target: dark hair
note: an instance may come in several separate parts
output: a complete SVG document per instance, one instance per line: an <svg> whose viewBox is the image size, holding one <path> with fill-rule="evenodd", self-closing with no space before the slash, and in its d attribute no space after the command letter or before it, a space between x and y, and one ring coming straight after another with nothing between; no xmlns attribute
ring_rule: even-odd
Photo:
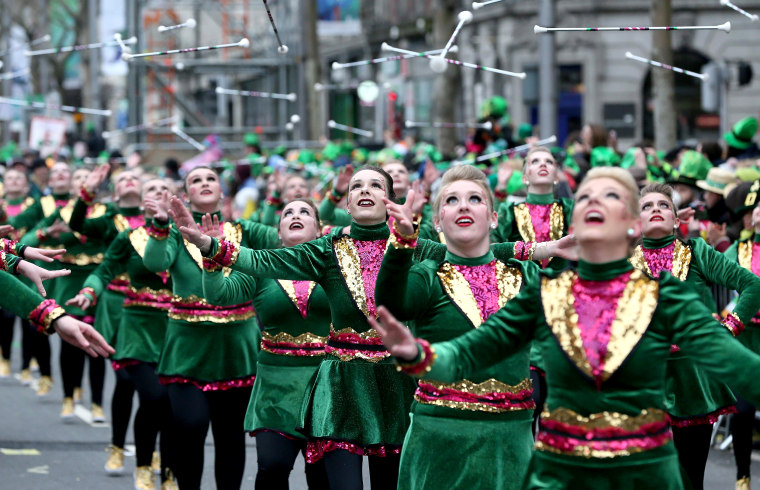
<svg viewBox="0 0 760 490"><path fill-rule="evenodd" d="M676 213L676 209L673 200L673 196L674 190L669 184L659 183L655 182L648 185L643 188L640 192L640 198L642 198L649 194L654 193L660 194L666 196L670 202L672 211Z"/></svg>
<svg viewBox="0 0 760 490"><path fill-rule="evenodd" d="M591 131L591 148L607 146L608 135L607 131L605 127L599 124L593 123L588 123L587 125Z"/></svg>
<svg viewBox="0 0 760 490"><path fill-rule="evenodd" d="M391 201L395 201L396 197L393 188L393 179L386 171L379 167L371 165L364 165L355 170L353 173L355 175L362 171L367 170L375 171L381 175L384 179L386 183L386 190L387 198Z"/></svg>
<svg viewBox="0 0 760 490"><path fill-rule="evenodd" d="M295 202L302 202L306 204L313 210L318 229L318 232L321 228L321 223L318 209L316 205L312 199L308 198L296 198L286 204L286 206L291 204Z"/></svg>
<svg viewBox="0 0 760 490"><path fill-rule="evenodd" d="M187 172L183 181L183 188L186 193L187 191L187 180L191 174L197 170L203 169L207 169L212 171L216 174L215 170L208 166L199 166L194 168Z"/></svg>
<svg viewBox="0 0 760 490"><path fill-rule="evenodd" d="M711 163L721 160L723 151L721 146L719 142L715 141L702 141L701 144L701 153L704 154Z"/></svg>

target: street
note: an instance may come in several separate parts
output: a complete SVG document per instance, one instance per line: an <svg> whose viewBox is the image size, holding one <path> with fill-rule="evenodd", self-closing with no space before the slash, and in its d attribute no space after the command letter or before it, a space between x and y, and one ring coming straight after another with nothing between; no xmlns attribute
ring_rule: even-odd
<svg viewBox="0 0 760 490"><path fill-rule="evenodd" d="M24 386L16 379L20 362L17 330L12 361L14 376L0 380L0 412L3 416L0 426L0 487L19 489L58 489L62 488L91 489L132 489L133 483L134 455L125 458L125 474L119 477L108 477L102 468L108 455L105 451L110 439L110 424L88 424L89 406L87 382L85 375L84 404L77 407L75 422L65 424L59 419L62 391L57 363L60 340L57 336L52 337L54 389L45 397L38 397L33 389ZM713 490L733 490L735 470L732 452L713 449L708 462L704 489ZM243 488L253 488L256 471L255 441L247 438L247 457ZM214 488L212 439L208 436L202 488ZM303 472L303 459L299 457L291 477L291 490L307 489ZM110 421L110 401L114 380L112 369L108 366L104 396L105 413ZM757 477L752 487L760 489L760 454L756 451L753 455L752 473ZM134 449L131 424L127 438L127 449ZM365 488L370 488L365 462Z"/></svg>

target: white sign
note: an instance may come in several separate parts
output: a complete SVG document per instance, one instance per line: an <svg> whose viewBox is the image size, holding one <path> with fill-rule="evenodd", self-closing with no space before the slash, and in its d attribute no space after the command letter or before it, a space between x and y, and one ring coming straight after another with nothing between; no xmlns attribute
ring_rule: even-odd
<svg viewBox="0 0 760 490"><path fill-rule="evenodd" d="M29 148L40 151L40 156L44 158L58 151L65 143L65 136L67 124L66 120L39 116L32 117L29 134Z"/></svg>

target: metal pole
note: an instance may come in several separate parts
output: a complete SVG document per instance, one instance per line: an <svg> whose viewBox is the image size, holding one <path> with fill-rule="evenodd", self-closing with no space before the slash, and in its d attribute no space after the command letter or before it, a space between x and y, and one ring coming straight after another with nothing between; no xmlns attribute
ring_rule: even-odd
<svg viewBox="0 0 760 490"><path fill-rule="evenodd" d="M102 54L100 50L95 49L89 51L89 69L90 95L93 103L92 107L101 107L100 90L100 58ZM98 41L99 35L98 31L99 21L99 11L98 13L99 0L88 0L88 36L90 44ZM99 133L102 127L102 123L99 118L90 118L94 125L96 133Z"/></svg>
<svg viewBox="0 0 760 490"><path fill-rule="evenodd" d="M140 124L142 119L142 101L140 95L142 92L140 85L142 80L141 74L142 68L140 64L128 63L127 90L127 94L129 110L128 115L128 126L134 126ZM142 52L144 43L141 34L138 30L140 25L141 9L142 0L127 1L127 37L138 36L138 42L135 48L135 52ZM139 143L141 138L140 133L133 133L128 136L128 143Z"/></svg>
<svg viewBox="0 0 760 490"><path fill-rule="evenodd" d="M557 133L557 82L556 59L556 42L554 33L545 33L539 40L539 116L540 138L546 138ZM540 0L539 9L539 21L542 26L555 26L556 9L554 0Z"/></svg>

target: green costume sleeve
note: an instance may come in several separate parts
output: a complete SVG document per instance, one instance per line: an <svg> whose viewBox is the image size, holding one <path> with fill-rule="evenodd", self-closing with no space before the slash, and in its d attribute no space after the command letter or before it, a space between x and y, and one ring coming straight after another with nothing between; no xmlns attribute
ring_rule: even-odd
<svg viewBox="0 0 760 490"><path fill-rule="evenodd" d="M322 201L319 208L320 220L323 225L344 226L350 226L351 222L351 217L345 210L336 208L336 205L329 198L325 197Z"/></svg>
<svg viewBox="0 0 760 490"><path fill-rule="evenodd" d="M18 256L3 252L0 259L0 270L16 275L18 266L22 259Z"/></svg>
<svg viewBox="0 0 760 490"><path fill-rule="evenodd" d="M750 402L755 404L760 403L760 385L757 381L757 374L760 370L760 357L745 347L714 319L708 307L704 305L694 289L667 273L663 273L660 285L657 313L662 323L667 326L672 337L671 342L678 345L683 353L695 361L707 372L716 378L724 381Z"/></svg>
<svg viewBox="0 0 760 490"><path fill-rule="evenodd" d="M43 217L42 207L38 199L35 202L20 213L14 217L10 218L7 223L14 227L16 229L30 229L36 226Z"/></svg>
<svg viewBox="0 0 760 490"><path fill-rule="evenodd" d="M46 217L41 217L40 221L36 222L29 230L19 241L22 244L34 247L39 247L41 243L37 232L41 230L44 232L45 229L54 223L59 216L59 212L55 212Z"/></svg>
<svg viewBox="0 0 760 490"><path fill-rule="evenodd" d="M575 203L573 199L565 198L560 198L560 201L563 207L564 222L564 226L563 235L567 235L569 227L571 223L572 216Z"/></svg>
<svg viewBox="0 0 760 490"><path fill-rule="evenodd" d="M413 249L397 249L391 246L384 256L377 280L375 291L375 298L376 304L386 306L396 318L402 321L412 320L422 311L426 311L429 297L430 286L421 274L413 268Z"/></svg>
<svg viewBox="0 0 760 490"><path fill-rule="evenodd" d="M96 218L86 219L87 212L89 206L80 197L75 203L69 223L69 227L74 231L81 233L87 236L105 238L114 234L116 230L113 224L113 214L110 207L105 214Z"/></svg>
<svg viewBox="0 0 760 490"><path fill-rule="evenodd" d="M724 253L724 255L727 259L733 263L738 263L738 249L739 241L735 241Z"/></svg>
<svg viewBox="0 0 760 490"><path fill-rule="evenodd" d="M538 323L542 318L540 304L538 267L523 267L524 285L520 292L501 309L490 317L477 329L450 341L432 344L437 358L427 376L438 381L449 382L468 378L473 372L493 365L524 347L532 338Z"/></svg>
<svg viewBox="0 0 760 490"><path fill-rule="evenodd" d="M331 250L330 235L319 239L292 247L273 250L255 250L245 247L241 247L236 262L231 265L231 269L258 277L263 277L275 279L308 280L317 282L322 278L326 265L332 257L328 255ZM215 238L212 245L212 251L208 256L212 256L217 252L218 242Z"/></svg>
<svg viewBox="0 0 760 490"><path fill-rule="evenodd" d="M32 290L15 277L6 272L0 272L0 290L7 293L0 296L0 306L3 309L23 318L28 318L31 312L45 300L36 290Z"/></svg>
<svg viewBox="0 0 760 490"><path fill-rule="evenodd" d="M277 229L260 223L248 221L238 221L245 233L245 242L248 247L256 249L272 249L281 247Z"/></svg>
<svg viewBox="0 0 760 490"><path fill-rule="evenodd" d="M203 274L203 290L205 299L210 303L216 305L221 305L240 304L253 299L256 293L256 286L257 282L255 278L249 275L234 272L225 278L223 271L209 272L204 269Z"/></svg>
<svg viewBox="0 0 760 490"><path fill-rule="evenodd" d="M180 248L183 244L180 232L175 227L168 224L164 226L154 221L152 227L165 231L168 229L169 236L163 239L159 239L149 232L149 237L144 254L143 261L146 269L156 273L169 270L176 260Z"/></svg>
<svg viewBox="0 0 760 490"><path fill-rule="evenodd" d="M128 231L120 233L107 249L105 255L103 262L87 277L82 288L90 287L94 290L96 297L100 297L103 291L115 277L127 271L127 263L130 256L131 243L130 245Z"/></svg>
<svg viewBox="0 0 760 490"><path fill-rule="evenodd" d="M433 223L433 211L432 207L428 202L423 208L419 225L419 237L438 242L440 241L438 233L435 230Z"/></svg>
<svg viewBox="0 0 760 490"><path fill-rule="evenodd" d="M277 228L279 223L279 218L276 214L279 208L271 204L266 200L262 206L262 212L260 218L260 223L264 225Z"/></svg>
<svg viewBox="0 0 760 490"><path fill-rule="evenodd" d="M732 262L725 256L708 245L701 239L691 239L693 253L697 256L702 275L711 283L722 285L732 290L736 290L739 294L735 307L733 311L744 324L748 324L760 308L760 279L748 270L743 268L736 262Z"/></svg>

